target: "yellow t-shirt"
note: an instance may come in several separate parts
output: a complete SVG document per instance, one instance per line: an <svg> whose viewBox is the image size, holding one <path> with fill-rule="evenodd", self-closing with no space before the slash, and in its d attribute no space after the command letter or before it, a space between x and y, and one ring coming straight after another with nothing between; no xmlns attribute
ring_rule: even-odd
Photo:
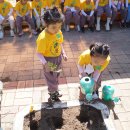
<svg viewBox="0 0 130 130"><path fill-rule="evenodd" d="M47 2L46 0L42 0L41 2L41 0L38 2L37 2L34 0L33 0L32 5L32 9L36 8L37 11L40 16L41 14L41 9L46 7L47 5L48 7ZM36 15L35 12L32 14Z"/></svg>
<svg viewBox="0 0 130 130"><path fill-rule="evenodd" d="M5 1L1 3L0 4L0 14L5 17L6 16L7 16L10 11L11 7L12 8L14 7L11 5L12 4L6 1Z"/></svg>
<svg viewBox="0 0 130 130"><path fill-rule="evenodd" d="M109 0L99 0L99 4L97 5L102 6L104 6L108 4L109 4Z"/></svg>
<svg viewBox="0 0 130 130"><path fill-rule="evenodd" d="M88 5L86 2L85 0L83 3L82 2L80 6L82 10L86 11L90 11L94 10L95 6L93 1L91 1Z"/></svg>
<svg viewBox="0 0 130 130"><path fill-rule="evenodd" d="M63 42L63 36L61 31L60 31L56 34L52 35L48 33L44 30L43 30L38 37L37 41L36 39L37 47L37 52L43 54L43 56L50 57L56 57L60 55L61 53L61 45Z"/></svg>
<svg viewBox="0 0 130 130"><path fill-rule="evenodd" d="M76 7L80 8L80 0L65 0L64 6L75 7Z"/></svg>
<svg viewBox="0 0 130 130"><path fill-rule="evenodd" d="M54 7L52 6L60 7L61 1L62 0L49 0L48 3L49 3L49 7Z"/></svg>
<svg viewBox="0 0 130 130"><path fill-rule="evenodd" d="M31 7L29 2L28 2L24 5L20 3L22 2L19 1L16 3L15 10L18 11L21 16L25 16L26 13L30 10L31 10Z"/></svg>
<svg viewBox="0 0 130 130"><path fill-rule="evenodd" d="M82 66L86 65L91 64L91 61L90 50L87 50L85 51L80 55L78 63L81 67ZM108 56L103 65L99 66L93 66L95 70L99 70L101 72L107 67L110 61L110 56Z"/></svg>

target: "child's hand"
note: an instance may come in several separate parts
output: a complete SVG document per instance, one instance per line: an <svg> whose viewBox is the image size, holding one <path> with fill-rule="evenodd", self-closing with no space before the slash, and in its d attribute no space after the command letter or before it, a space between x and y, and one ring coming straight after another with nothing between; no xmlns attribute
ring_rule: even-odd
<svg viewBox="0 0 130 130"><path fill-rule="evenodd" d="M65 54L62 55L64 60L67 61L68 59L67 55Z"/></svg>
<svg viewBox="0 0 130 130"><path fill-rule="evenodd" d="M83 74L79 74L79 78L82 79L82 78L87 76L87 74L85 73L81 73Z"/></svg>
<svg viewBox="0 0 130 130"><path fill-rule="evenodd" d="M82 79L82 75L80 73L79 75L79 79Z"/></svg>

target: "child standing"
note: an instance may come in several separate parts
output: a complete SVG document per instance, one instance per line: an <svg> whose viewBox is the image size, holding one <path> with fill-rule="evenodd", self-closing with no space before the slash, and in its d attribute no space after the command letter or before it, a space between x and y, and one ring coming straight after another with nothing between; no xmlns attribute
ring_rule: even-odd
<svg viewBox="0 0 130 130"><path fill-rule="evenodd" d="M79 14L80 10L80 0L65 0L64 7L65 19L66 29L67 33L69 31L69 27L70 23L72 20L73 18L74 20L75 25L77 28L78 33L80 30L80 12Z"/></svg>
<svg viewBox="0 0 130 130"><path fill-rule="evenodd" d="M94 29L94 10L95 8L93 0L86 0L82 3L81 4L81 14L80 21L81 31L84 32L85 31L84 26L86 22L87 20L89 24L88 26L89 28L93 33Z"/></svg>
<svg viewBox="0 0 130 130"><path fill-rule="evenodd" d="M10 32L10 36L12 36L13 38L14 34L14 30L13 32L14 28L14 22L13 11L13 7L9 2L2 0L0 0L0 39L3 39L4 35L4 33L2 29L2 24L4 24L4 22L9 21L10 27L11 28Z"/></svg>
<svg viewBox="0 0 130 130"><path fill-rule="evenodd" d="M109 51L110 49L108 45L100 43L97 43L90 45L90 48L82 53L79 58L78 65L79 75L80 79L85 76L91 76L94 80L96 84L95 83L95 87L94 89L97 94L98 94L98 89L101 85L101 75L104 70L105 70L108 65L110 61Z"/></svg>
<svg viewBox="0 0 130 130"><path fill-rule="evenodd" d="M97 16L97 21L96 30L99 31L100 31L100 25L101 15L105 12L107 16L107 21L105 27L106 25L106 31L109 31L110 29L110 23L112 14L111 7L111 0L97 0L96 2Z"/></svg>
<svg viewBox="0 0 130 130"><path fill-rule="evenodd" d="M60 13L56 7L52 8L54 9L49 9L45 12L44 17L44 19L46 27L41 33L38 38L36 42L37 44L37 55L42 63L43 65L44 73L45 77L48 87L49 94L50 96L49 101L53 102L54 101L58 101L60 96L62 96L58 91L58 77L60 73L61 69L61 66L62 56L64 60L67 60L67 57L62 45L63 41L63 36L61 31L60 31L63 20L62 14Z"/></svg>
<svg viewBox="0 0 130 130"><path fill-rule="evenodd" d="M46 8L47 10L48 6L48 1L46 0L33 0L32 5L33 11L33 15L35 18L36 22L37 30L41 30L40 29L41 24L43 28L45 25L44 26L43 16Z"/></svg>
<svg viewBox="0 0 130 130"><path fill-rule="evenodd" d="M23 35L22 26L22 21L24 20L31 26L32 32L35 36L37 33L35 30L35 27L33 21L31 17L31 11L30 2L29 4L28 0L21 0L17 2L16 5L15 9L16 11L16 16L17 14L16 19L16 24L19 32L18 33L19 36L22 36Z"/></svg>

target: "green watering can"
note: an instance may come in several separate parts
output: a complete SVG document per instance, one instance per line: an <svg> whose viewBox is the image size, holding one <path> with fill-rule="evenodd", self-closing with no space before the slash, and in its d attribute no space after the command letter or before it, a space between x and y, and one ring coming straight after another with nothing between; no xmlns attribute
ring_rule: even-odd
<svg viewBox="0 0 130 130"><path fill-rule="evenodd" d="M120 99L117 97L113 98L114 93L115 91L114 87L109 85L105 85L102 90L102 99L106 101L111 101L118 102Z"/></svg>
<svg viewBox="0 0 130 130"><path fill-rule="evenodd" d="M92 95L94 88L95 83L93 79L89 77L83 77L80 81L81 88L81 92L86 95L86 99L89 101L93 100L92 99Z"/></svg>

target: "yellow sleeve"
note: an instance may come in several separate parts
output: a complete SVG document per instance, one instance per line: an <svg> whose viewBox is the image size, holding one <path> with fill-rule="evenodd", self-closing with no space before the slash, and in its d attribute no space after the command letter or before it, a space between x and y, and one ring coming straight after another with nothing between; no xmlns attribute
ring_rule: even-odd
<svg viewBox="0 0 130 130"><path fill-rule="evenodd" d="M8 8L13 8L13 6L10 2L6 2L8 3Z"/></svg>
<svg viewBox="0 0 130 130"><path fill-rule="evenodd" d="M33 3L29 2L31 3L28 2L27 4L28 10L31 10L31 4Z"/></svg>
<svg viewBox="0 0 130 130"><path fill-rule="evenodd" d="M36 41L37 46L36 51L36 52L44 54L46 50L46 46L47 48L46 44L46 40L44 39L42 39L42 33L41 33Z"/></svg>
<svg viewBox="0 0 130 130"><path fill-rule="evenodd" d="M110 56L108 56L107 59L101 68L100 72L104 71L108 65L110 61Z"/></svg>
<svg viewBox="0 0 130 130"><path fill-rule="evenodd" d="M13 8L17 11L19 11L19 8L18 10L19 6L18 2L17 1L15 8Z"/></svg>
<svg viewBox="0 0 130 130"><path fill-rule="evenodd" d="M68 0L65 0L64 6L68 6Z"/></svg>
<svg viewBox="0 0 130 130"><path fill-rule="evenodd" d="M85 59L83 55L81 54L79 57L78 64L81 66L85 65Z"/></svg>
<svg viewBox="0 0 130 130"><path fill-rule="evenodd" d="M32 1L32 9L36 8L35 7L35 3L36 2Z"/></svg>
<svg viewBox="0 0 130 130"><path fill-rule="evenodd" d="M48 6L49 8L49 4L48 0L44 1L43 0L43 4L44 8Z"/></svg>
<svg viewBox="0 0 130 130"><path fill-rule="evenodd" d="M94 2L92 2L92 10L96 9L95 8Z"/></svg>
<svg viewBox="0 0 130 130"><path fill-rule="evenodd" d="M81 66L86 65L91 63L90 52L90 50L87 50L83 52L79 57L78 64Z"/></svg>
<svg viewBox="0 0 130 130"><path fill-rule="evenodd" d="M76 4L75 7L79 7L80 9L80 0L76 0Z"/></svg>
<svg viewBox="0 0 130 130"><path fill-rule="evenodd" d="M80 4L80 9L83 10L85 9L84 5L85 7L85 3L84 2Z"/></svg>

